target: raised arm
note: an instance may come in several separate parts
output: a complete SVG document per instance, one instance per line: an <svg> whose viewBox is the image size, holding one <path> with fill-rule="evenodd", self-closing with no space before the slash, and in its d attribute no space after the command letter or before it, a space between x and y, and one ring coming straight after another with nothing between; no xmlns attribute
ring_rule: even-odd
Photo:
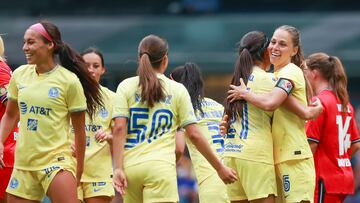
<svg viewBox="0 0 360 203"><path fill-rule="evenodd" d="M240 79L240 81L241 85L239 86L230 85L230 90L228 91L228 95L227 99L230 99L231 102L243 99L249 102L257 107L266 111L273 111L279 107L285 101L288 96L288 94L282 89L275 87L273 88L271 92L259 94L254 93L247 89L247 88L242 79Z"/></svg>
<svg viewBox="0 0 360 203"><path fill-rule="evenodd" d="M317 97L316 100L310 105L312 106L305 106L300 103L294 96L290 95L285 101L284 104L285 108L286 108L301 118L305 120L315 119L322 111L323 109L323 107L319 99Z"/></svg>

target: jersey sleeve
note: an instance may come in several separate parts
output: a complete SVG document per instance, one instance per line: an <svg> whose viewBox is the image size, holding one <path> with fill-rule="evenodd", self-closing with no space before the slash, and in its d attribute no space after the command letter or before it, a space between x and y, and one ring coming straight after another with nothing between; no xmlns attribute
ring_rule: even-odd
<svg viewBox="0 0 360 203"><path fill-rule="evenodd" d="M121 83L120 83L117 89L116 93L114 97L113 110L113 118L122 117L130 118L129 117L129 105L127 99L126 94L124 90L126 89L126 86L124 82L123 82Z"/></svg>
<svg viewBox="0 0 360 203"><path fill-rule="evenodd" d="M79 80L77 79L76 79L69 84L66 95L66 99L69 111L70 112L76 112L85 111L87 108L86 97L85 97L83 88Z"/></svg>
<svg viewBox="0 0 360 203"><path fill-rule="evenodd" d="M325 108L324 111L314 120L308 120L306 124L306 134L308 138L309 141L312 141L318 143L320 142L321 136L323 133L323 128L325 120Z"/></svg>
<svg viewBox="0 0 360 203"><path fill-rule="evenodd" d="M16 70L10 80L9 85L7 89L7 98L13 100L17 100L18 96L18 89L16 79L17 75L16 72Z"/></svg>
<svg viewBox="0 0 360 203"><path fill-rule="evenodd" d="M350 139L352 144L357 143L355 142L360 142L360 137L354 114L354 110L352 106L351 107L352 117L350 125Z"/></svg>
<svg viewBox="0 0 360 203"><path fill-rule="evenodd" d="M179 98L177 101L177 110L179 113L180 128L182 128L189 124L196 123L196 119L194 111L192 106L190 97L188 93L188 92L184 86L179 86L182 87L177 90L181 93L179 94Z"/></svg>
<svg viewBox="0 0 360 203"><path fill-rule="evenodd" d="M11 76L11 72L9 68L5 66L7 65L2 63L4 62L1 62L0 65L0 102L3 103L7 100L7 87L8 87Z"/></svg>

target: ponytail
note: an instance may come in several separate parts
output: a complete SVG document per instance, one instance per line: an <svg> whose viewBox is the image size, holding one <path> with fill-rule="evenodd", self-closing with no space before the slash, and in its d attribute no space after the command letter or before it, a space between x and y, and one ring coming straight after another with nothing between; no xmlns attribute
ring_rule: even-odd
<svg viewBox="0 0 360 203"><path fill-rule="evenodd" d="M165 94L163 90L162 85L155 72L153 69L150 59L149 54L147 53L142 53L140 57L139 66L137 72L137 73L139 77L139 85L141 89L141 101L143 102L147 102L147 104L151 107L153 107L155 103L165 98Z"/></svg>
<svg viewBox="0 0 360 203"><path fill-rule="evenodd" d="M240 84L240 78L242 78L245 84L247 84L250 76L256 63L263 62L261 63L266 63L265 58L267 48L270 42L264 33L259 31L251 31L244 35L241 39L239 45L240 45L239 50L239 55L235 63L234 71L231 83L232 85L239 86ZM237 116L242 116L243 106L245 102L244 100L237 100L231 103L228 99L225 99L224 104L224 108L225 114L229 116L229 120L235 120Z"/></svg>
<svg viewBox="0 0 360 203"><path fill-rule="evenodd" d="M320 73L323 78L328 81L330 86L334 91L336 95L339 99L341 103L343 112L347 112L347 106L349 102L349 96L347 90L347 76L345 72L344 68L339 58L335 56L330 56L324 53L315 53L310 55L306 61L307 67L312 70L317 69Z"/></svg>
<svg viewBox="0 0 360 203"><path fill-rule="evenodd" d="M347 77L342 64L339 58L335 56L330 56L329 58L329 62L333 65L334 69L333 71L333 75L329 80L330 85L335 89L336 94L340 101L342 105L342 112L347 112L347 106L349 102L349 97L347 89Z"/></svg>
<svg viewBox="0 0 360 203"><path fill-rule="evenodd" d="M240 78L242 78L243 79L245 84L247 84L249 78L252 72L253 66L255 65L251 55L248 49L244 48L240 53L240 54L237 59L235 65L234 72L231 83L232 85L239 86L240 84ZM225 99L224 105L225 109L225 114L229 116L230 120L235 120L237 115L241 117L242 115L244 100L237 100L231 103L228 99ZM235 114L233 113L236 112Z"/></svg>
<svg viewBox="0 0 360 203"><path fill-rule="evenodd" d="M63 67L76 74L79 79L81 84L83 88L87 103L87 111L90 117L92 118L96 111L98 106L103 106L100 89L100 85L91 77L86 67L83 57L75 51L67 44L63 42L60 46L60 49L58 53L59 57L60 63Z"/></svg>
<svg viewBox="0 0 360 203"><path fill-rule="evenodd" d="M100 86L87 70L86 65L81 55L74 50L68 45L62 41L60 32L56 25L50 22L46 21L41 21L40 23L46 31L42 34L44 42L49 43L54 43L54 54L58 54L60 62L60 65L77 75L83 88L86 99L87 105L87 112L91 119L99 106L103 106L103 103L100 90Z"/></svg>

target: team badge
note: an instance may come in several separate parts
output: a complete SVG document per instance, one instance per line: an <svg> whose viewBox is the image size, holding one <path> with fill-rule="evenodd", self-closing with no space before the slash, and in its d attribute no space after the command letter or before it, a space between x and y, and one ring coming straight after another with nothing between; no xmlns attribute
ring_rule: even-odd
<svg viewBox="0 0 360 203"><path fill-rule="evenodd" d="M19 186L19 182L16 178L12 178L9 185L10 188L15 189Z"/></svg>
<svg viewBox="0 0 360 203"><path fill-rule="evenodd" d="M59 97L59 89L56 87L52 87L51 89L50 87L48 94L50 98L55 98Z"/></svg>
<svg viewBox="0 0 360 203"><path fill-rule="evenodd" d="M99 113L102 118L104 118L108 117L109 113L104 107L101 107L101 108Z"/></svg>
<svg viewBox="0 0 360 203"><path fill-rule="evenodd" d="M30 119L29 117L27 124L27 130L32 131L37 131L38 124L38 120L34 119Z"/></svg>

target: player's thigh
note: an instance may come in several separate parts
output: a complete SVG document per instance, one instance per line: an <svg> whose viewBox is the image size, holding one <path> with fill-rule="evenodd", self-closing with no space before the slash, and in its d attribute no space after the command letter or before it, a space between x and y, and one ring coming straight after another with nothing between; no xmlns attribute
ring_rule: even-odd
<svg viewBox="0 0 360 203"><path fill-rule="evenodd" d="M60 203L64 202L71 203L78 203L79 201L77 197L77 190L76 179L73 173L73 172L61 169L61 170L57 171L53 178L52 179L48 187L47 194L53 203Z"/></svg>

